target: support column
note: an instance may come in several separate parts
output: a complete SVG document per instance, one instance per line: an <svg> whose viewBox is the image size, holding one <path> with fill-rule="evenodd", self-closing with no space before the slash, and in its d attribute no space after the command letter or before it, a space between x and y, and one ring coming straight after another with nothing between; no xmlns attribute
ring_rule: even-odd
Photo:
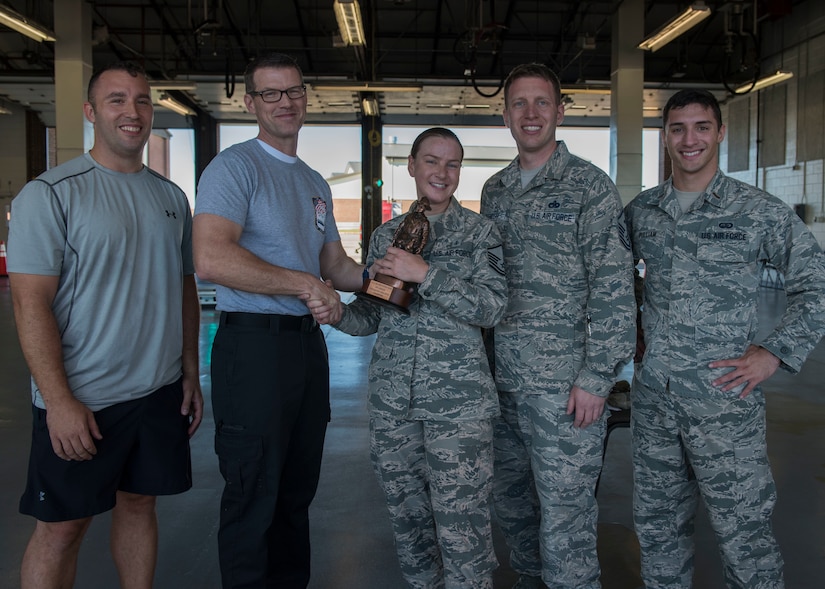
<svg viewBox="0 0 825 589"><path fill-rule="evenodd" d="M636 47L644 35L644 0L625 0L619 4L612 21L611 113L610 124L610 173L620 193L623 203L627 203L641 191L642 167L644 67L644 52Z"/></svg>
<svg viewBox="0 0 825 589"><path fill-rule="evenodd" d="M199 109L197 115L194 119L195 151L195 166L196 184L200 179L201 175L207 166L219 151L218 124L216 120L204 110Z"/></svg>
<svg viewBox="0 0 825 589"><path fill-rule="evenodd" d="M93 146L93 127L85 118L83 110L88 82L92 74L92 24L90 3L85 0L62 0L54 3L55 41L55 74L57 163L61 164L88 151Z"/></svg>
<svg viewBox="0 0 825 589"><path fill-rule="evenodd" d="M362 253L362 264L366 261L367 251L372 233L382 222L382 183L375 181L382 178L383 154L383 122L379 116L362 116L362 211L361 215Z"/></svg>

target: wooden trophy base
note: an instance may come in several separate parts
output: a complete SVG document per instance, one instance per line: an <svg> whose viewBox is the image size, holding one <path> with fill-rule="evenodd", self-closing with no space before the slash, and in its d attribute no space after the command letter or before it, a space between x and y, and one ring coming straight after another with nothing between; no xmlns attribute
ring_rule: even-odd
<svg viewBox="0 0 825 589"><path fill-rule="evenodd" d="M366 278L363 283L362 291L355 293L357 297L362 297L397 310L409 315L408 307L412 299L412 295L408 290L409 285L405 282L390 276L378 273L374 279Z"/></svg>

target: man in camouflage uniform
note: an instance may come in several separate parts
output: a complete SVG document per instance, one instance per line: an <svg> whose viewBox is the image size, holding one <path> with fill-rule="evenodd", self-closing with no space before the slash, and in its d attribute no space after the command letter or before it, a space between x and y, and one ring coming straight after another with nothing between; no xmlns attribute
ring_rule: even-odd
<svg viewBox="0 0 825 589"><path fill-rule="evenodd" d="M663 141L673 162L671 179L635 197L626 210L635 259L645 259L642 323L646 350L634 380L632 426L635 477L634 516L642 552L642 576L648 589L691 587L693 572L693 523L698 500L702 497L721 550L727 587L756 589L783 587L782 560L769 522L777 496L766 452L765 400L758 385L780 367L796 373L825 330L825 264L815 238L789 207L773 196L722 174L718 167L718 146L726 135L717 101L709 92L686 90L676 93L663 109ZM788 305L776 328L756 346L753 341L758 329L757 298L763 259L784 273Z"/></svg>
<svg viewBox="0 0 825 589"><path fill-rule="evenodd" d="M490 496L493 470L492 419L500 413L480 328L493 326L500 318L506 305L506 285L501 262L501 239L493 222L463 207L451 196L457 184L463 151L457 137L445 128L426 129L414 142L409 167L416 180L418 198L429 197L432 209L425 211L430 225L429 240L419 256L391 246L396 229L407 219L409 213L386 222L372 234L366 266L402 280L419 283L407 315L361 298L344 307L342 320L333 326L353 335L377 334L369 370L369 405L372 461L387 500L402 575L412 589L492 589L492 571L497 567L490 521Z"/></svg>
<svg viewBox="0 0 825 589"><path fill-rule="evenodd" d="M604 404L620 368L633 356L635 327L631 258L620 198L612 180L595 166L569 153L563 142L555 140L555 130L564 117L558 77L542 64L517 66L506 79L504 120L516 141L519 155L509 166L488 180L482 194L481 213L495 221L502 235L509 299L506 313L494 332L495 374L502 415L495 428L494 504L496 516L511 550L511 567L521 575L516 587L543 587L589 589L600 587L596 544L597 506L593 491L601 468L605 427Z"/></svg>

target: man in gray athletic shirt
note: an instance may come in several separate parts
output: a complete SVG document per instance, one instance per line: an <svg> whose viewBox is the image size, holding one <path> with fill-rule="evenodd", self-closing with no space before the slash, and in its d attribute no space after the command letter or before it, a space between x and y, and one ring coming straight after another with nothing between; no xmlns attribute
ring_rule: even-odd
<svg viewBox="0 0 825 589"><path fill-rule="evenodd" d="M33 434L27 486L19 510L38 519L22 563L21 587L73 587L80 544L93 516L112 509L111 549L123 587L151 589L157 553L156 496L183 492L192 486L189 439L201 422L203 403L199 382L198 347L199 310L191 249L191 214L187 198L177 186L142 165L142 153L152 129L153 111L149 84L142 71L128 64L115 64L91 77L84 112L96 132L92 151L46 172L26 185L14 201L7 262L20 344L32 374Z"/></svg>
<svg viewBox="0 0 825 589"><path fill-rule="evenodd" d="M227 148L212 161L201 176L198 187L193 237L196 269L200 277L217 284L217 309L222 312L212 351L212 400L216 429L215 447L225 484L221 505L218 541L223 587L277 587L284 589L307 587L310 575L310 553L308 509L317 487L326 427L330 417L327 350L317 322L337 322L341 314L337 289L351 291L361 287L363 268L345 254L333 216L331 193L325 180L296 156L298 135L306 116L307 99L302 72L293 58L282 54L270 54L252 61L245 74L245 104L259 122L258 138Z"/></svg>

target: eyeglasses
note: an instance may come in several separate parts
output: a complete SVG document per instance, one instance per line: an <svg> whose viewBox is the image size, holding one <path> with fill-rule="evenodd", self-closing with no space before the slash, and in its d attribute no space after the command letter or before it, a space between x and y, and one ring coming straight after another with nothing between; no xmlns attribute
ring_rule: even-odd
<svg viewBox="0 0 825 589"><path fill-rule="evenodd" d="M295 100L305 96L306 94L306 88L305 84L300 86L295 86L284 90L272 89L266 90L259 92L248 92L252 96L259 95L263 101L269 103L275 103L280 101L284 94L291 100Z"/></svg>

